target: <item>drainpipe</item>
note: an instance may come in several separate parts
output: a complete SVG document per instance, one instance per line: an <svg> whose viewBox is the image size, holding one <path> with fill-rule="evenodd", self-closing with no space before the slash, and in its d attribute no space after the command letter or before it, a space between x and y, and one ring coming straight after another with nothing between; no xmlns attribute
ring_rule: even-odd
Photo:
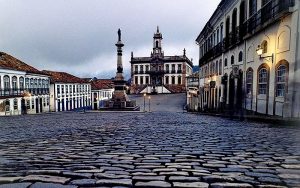
<svg viewBox="0 0 300 188"><path fill-rule="evenodd" d="M295 60L294 73L293 84L293 88L292 101L296 101L297 97L299 99L300 93L299 84L300 80L296 78L298 74L299 77L299 73L297 74L297 71L300 71L298 67L299 67L300 59L299 50L300 52L300 45L299 47L300 37L299 39L300 30L299 28L300 24L299 17L300 17L299 13L300 9L300 4L298 0L297 5L298 5L297 10L297 26L296 41ZM292 102L292 114L291 112L292 117L300 117L299 101L298 102ZM297 113L294 112L296 111ZM296 109L297 108L299 109Z"/></svg>

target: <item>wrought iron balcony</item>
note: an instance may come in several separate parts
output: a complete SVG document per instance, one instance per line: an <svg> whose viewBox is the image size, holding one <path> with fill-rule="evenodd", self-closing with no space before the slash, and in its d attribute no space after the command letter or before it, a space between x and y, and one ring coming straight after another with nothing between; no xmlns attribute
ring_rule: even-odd
<svg viewBox="0 0 300 188"><path fill-rule="evenodd" d="M22 96L24 93L24 89L10 88L6 88L4 89L0 89L0 95L1 97L16 96Z"/></svg>

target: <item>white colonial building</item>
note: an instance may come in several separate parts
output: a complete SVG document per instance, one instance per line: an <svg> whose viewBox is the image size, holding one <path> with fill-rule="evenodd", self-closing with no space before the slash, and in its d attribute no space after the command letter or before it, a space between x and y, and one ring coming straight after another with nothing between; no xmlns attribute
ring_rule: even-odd
<svg viewBox="0 0 300 188"><path fill-rule="evenodd" d="M112 98L114 91L114 84L112 79L93 79L91 80L90 81L91 85L92 101L92 109L95 110L99 110L99 109L104 107L104 101L106 101Z"/></svg>
<svg viewBox="0 0 300 188"><path fill-rule="evenodd" d="M186 52L184 48L183 55L177 56L165 56L162 47L162 35L159 31L158 27L153 39L153 50L151 53L150 57L134 57L132 51L131 58L131 80L132 78L131 87L131 92L136 93L172 93L185 92L186 88L186 77L192 74L192 70L193 66L192 61L186 56Z"/></svg>
<svg viewBox="0 0 300 188"><path fill-rule="evenodd" d="M199 46L200 57L199 64L201 68L200 80L205 80L200 87L200 93L199 98L201 110L206 110L215 111L227 109L232 113L241 112L243 108L255 113L285 117L300 117L300 75L299 71L300 65L300 40L299 36L300 24L299 8L300 4L298 0L222 0L212 16L196 40Z"/></svg>
<svg viewBox="0 0 300 188"><path fill-rule="evenodd" d="M67 73L63 72L47 71L42 72L50 76L50 110L54 112L64 111L79 110L87 110L91 109L91 84L83 79L77 77Z"/></svg>
<svg viewBox="0 0 300 188"><path fill-rule="evenodd" d="M0 51L0 115L12 115L29 114L33 114L45 112L49 112L49 76L45 75L40 71L9 55Z"/></svg>

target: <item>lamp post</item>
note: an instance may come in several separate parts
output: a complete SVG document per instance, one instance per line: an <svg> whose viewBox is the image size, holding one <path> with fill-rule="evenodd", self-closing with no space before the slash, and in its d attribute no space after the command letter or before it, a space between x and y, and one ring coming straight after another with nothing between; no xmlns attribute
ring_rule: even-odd
<svg viewBox="0 0 300 188"><path fill-rule="evenodd" d="M145 109L145 105L146 93L144 93L143 97L144 95L144 113L146 110Z"/></svg>
<svg viewBox="0 0 300 188"><path fill-rule="evenodd" d="M262 49L261 45L258 45L258 48L256 49L257 55L261 58L271 58L272 65L273 63L274 59L274 55L272 52L272 55L268 56L266 56L262 57L263 51L263 47Z"/></svg>
<svg viewBox="0 0 300 188"><path fill-rule="evenodd" d="M150 108L151 110L150 105L151 96L148 97L149 107L149 112L151 111Z"/></svg>

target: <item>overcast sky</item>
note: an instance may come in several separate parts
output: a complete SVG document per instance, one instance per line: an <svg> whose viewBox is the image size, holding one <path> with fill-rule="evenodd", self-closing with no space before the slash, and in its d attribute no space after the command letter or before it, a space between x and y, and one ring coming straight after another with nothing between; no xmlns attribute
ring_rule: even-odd
<svg viewBox="0 0 300 188"><path fill-rule="evenodd" d="M48 70L65 71L83 77L88 77L109 78L114 76L116 68L116 48L114 45L117 40L117 31L120 27L122 31L122 40L125 44L123 55L123 62L126 74L128 75L130 64L129 65L131 51L133 51L135 56L148 56L151 54L153 35L158 25L163 36L163 49L166 55L179 55L183 54L183 48L187 48L187 56L194 59L194 64L197 64L198 58L198 48L194 41L216 8L220 0L102 0L0 0L0 51L6 52L27 63L41 70L47 69Z"/></svg>

